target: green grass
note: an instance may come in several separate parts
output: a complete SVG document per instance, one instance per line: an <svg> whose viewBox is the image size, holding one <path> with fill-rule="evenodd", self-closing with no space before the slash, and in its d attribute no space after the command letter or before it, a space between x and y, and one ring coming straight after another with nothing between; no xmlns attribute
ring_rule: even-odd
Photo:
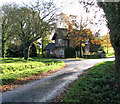
<svg viewBox="0 0 120 104"><path fill-rule="evenodd" d="M22 58L1 58L2 63L0 64L1 74L2 82L3 84L7 84L17 79L19 79L35 75L49 70L53 70L58 69L64 66L66 64L62 61L52 60L51 59L37 58L29 58L27 61Z"/></svg>
<svg viewBox="0 0 120 104"><path fill-rule="evenodd" d="M62 102L65 103L70 103L70 102L74 104L74 103L85 104L120 104L120 96L116 91L115 81L114 70L114 62L104 62L102 63L97 65L89 70L87 74L79 79L77 81L74 85L73 87L67 95L63 98Z"/></svg>
<svg viewBox="0 0 120 104"><path fill-rule="evenodd" d="M114 51L113 47L108 47L108 53L113 53ZM107 47L104 47L104 50L107 54Z"/></svg>
<svg viewBox="0 0 120 104"><path fill-rule="evenodd" d="M105 47L104 46L104 50L106 53L106 57L109 57L114 56L114 51L113 47L108 47L108 54L107 52L107 48Z"/></svg>
<svg viewBox="0 0 120 104"><path fill-rule="evenodd" d="M114 56L114 52L106 54L106 57Z"/></svg>

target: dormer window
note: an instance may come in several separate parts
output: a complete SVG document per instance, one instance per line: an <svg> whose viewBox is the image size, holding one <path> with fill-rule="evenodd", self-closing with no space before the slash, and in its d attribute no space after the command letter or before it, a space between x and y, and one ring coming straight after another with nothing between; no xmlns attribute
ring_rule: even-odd
<svg viewBox="0 0 120 104"><path fill-rule="evenodd" d="M58 44L61 44L62 42L62 40L60 39L58 39Z"/></svg>

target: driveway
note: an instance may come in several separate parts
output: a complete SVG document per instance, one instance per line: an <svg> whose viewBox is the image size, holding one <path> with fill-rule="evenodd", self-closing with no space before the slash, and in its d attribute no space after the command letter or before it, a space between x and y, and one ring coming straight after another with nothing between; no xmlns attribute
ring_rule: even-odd
<svg viewBox="0 0 120 104"><path fill-rule="evenodd" d="M68 66L66 68L59 71L44 78L30 83L23 86L24 87L17 88L11 91L4 92L2 95L2 101L5 102L50 102L53 98L61 93L65 88L67 86L72 82L77 79L79 74L98 63L105 61L111 61L115 59L113 58L104 59L87 59L77 60L73 60L59 59L65 62Z"/></svg>

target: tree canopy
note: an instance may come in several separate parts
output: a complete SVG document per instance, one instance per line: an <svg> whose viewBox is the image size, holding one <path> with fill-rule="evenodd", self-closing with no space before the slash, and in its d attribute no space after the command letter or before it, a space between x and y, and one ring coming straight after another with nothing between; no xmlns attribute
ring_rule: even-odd
<svg viewBox="0 0 120 104"><path fill-rule="evenodd" d="M83 5L84 5L85 10L88 12L90 12L90 8L100 7L99 8L99 9L103 9L103 10L105 14L103 15L101 15L101 17L106 18L108 29L109 27L110 37L111 43L115 51L115 71L116 81L116 85L118 85L118 90L120 94L120 56L119 58L120 54L120 32L119 34L120 29L119 31L120 24L119 17L120 19L119 13L120 15L120 10L119 5L120 7L120 2L116 1L109 2L109 0L88 0L90 1L79 0L79 3ZM98 11L96 11L95 16L97 15Z"/></svg>
<svg viewBox="0 0 120 104"><path fill-rule="evenodd" d="M93 44L100 44L100 39L99 41L97 33L94 35L89 27L88 29L87 26L89 23L89 26L91 21L85 20L87 21L83 21L82 16L81 19L78 23L77 16L73 15L67 16L66 14L62 13L58 16L60 16L60 19L63 24L64 27L67 28L68 32L68 39L71 39L77 48L78 45L80 48L80 57L82 57L82 53L81 46L82 48L82 43L86 43L87 41L92 43Z"/></svg>
<svg viewBox="0 0 120 104"><path fill-rule="evenodd" d="M110 30L110 35L111 43L115 51L115 70L116 82L118 86L118 90L120 94L120 31L119 33L120 29L119 31L120 27L120 19L119 21L120 15L119 16L120 12L120 2L107 2L107 0L104 0L104 2L98 2L98 5L104 10L107 21L108 27Z"/></svg>
<svg viewBox="0 0 120 104"><path fill-rule="evenodd" d="M11 12L9 11L10 10L5 8L9 5L2 6L6 9L4 10L4 14L3 27L2 25L3 30L4 30L2 34L5 42L6 40L9 36L14 35L18 36L21 41L21 43L23 47L24 59L27 60L28 58L28 51L31 44L41 38L42 38L45 33L52 30L55 26L55 20L56 8L52 0L45 2L47 1L43 1L37 0L38 1L32 4L21 6L16 5L16 4L11 6L10 8ZM9 33L9 35L7 30L11 31L13 33ZM10 14L12 15L5 15L7 14L11 13ZM5 37L6 33L8 36ZM9 24L9 20L11 20L10 22Z"/></svg>

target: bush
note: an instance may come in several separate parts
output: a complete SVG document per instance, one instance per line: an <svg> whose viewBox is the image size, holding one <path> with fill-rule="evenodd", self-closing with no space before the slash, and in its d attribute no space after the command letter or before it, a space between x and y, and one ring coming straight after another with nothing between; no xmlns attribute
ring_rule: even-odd
<svg viewBox="0 0 120 104"><path fill-rule="evenodd" d="M33 43L30 49L30 55L28 56L33 57L37 57L37 50L35 45L33 44L35 43Z"/></svg>
<svg viewBox="0 0 120 104"><path fill-rule="evenodd" d="M67 47L66 49L65 47L65 58L74 58L76 55L75 49L71 47Z"/></svg>
<svg viewBox="0 0 120 104"><path fill-rule="evenodd" d="M93 52L99 52L97 51L102 50L102 48L100 44L92 44L91 42L90 46L90 50L91 54Z"/></svg>
<svg viewBox="0 0 120 104"><path fill-rule="evenodd" d="M9 57L23 57L24 56L23 53L23 46L22 45L18 46L14 44L10 44L8 47L8 49L6 51L6 56Z"/></svg>

